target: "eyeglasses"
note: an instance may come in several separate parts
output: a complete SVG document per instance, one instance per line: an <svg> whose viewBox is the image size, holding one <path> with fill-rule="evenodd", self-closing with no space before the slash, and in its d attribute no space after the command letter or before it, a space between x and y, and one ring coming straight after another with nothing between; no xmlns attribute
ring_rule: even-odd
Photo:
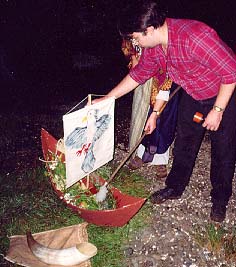
<svg viewBox="0 0 236 267"><path fill-rule="evenodd" d="M133 38L130 39L130 40L133 46L139 46L139 41L137 39Z"/></svg>
<svg viewBox="0 0 236 267"><path fill-rule="evenodd" d="M135 40L138 42L137 37L136 38L132 35L134 34L131 34L123 36L124 39L131 41L134 39ZM143 36L146 35L146 32L138 32L141 33Z"/></svg>

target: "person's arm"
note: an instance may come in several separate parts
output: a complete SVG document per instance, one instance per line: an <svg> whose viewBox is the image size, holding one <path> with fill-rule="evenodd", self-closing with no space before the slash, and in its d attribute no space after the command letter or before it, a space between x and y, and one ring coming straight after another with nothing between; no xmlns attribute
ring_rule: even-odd
<svg viewBox="0 0 236 267"><path fill-rule="evenodd" d="M160 115L159 112L161 108L166 101L162 99L156 99L155 105L154 106L153 111L150 115L146 123L144 130L147 134L151 134L155 129L156 127L156 123L157 119Z"/></svg>
<svg viewBox="0 0 236 267"><path fill-rule="evenodd" d="M236 72L236 65L235 56L230 48L226 46L226 44L221 41L216 32L212 29L200 32L202 33L198 35L191 35L192 39L191 40L192 54L194 61L204 66L213 72L219 77L221 77L221 83L217 97L213 109L208 113L202 126L209 130L215 131L218 129L223 116L223 112L226 107L233 92L235 88ZM219 109L223 109L222 111Z"/></svg>
<svg viewBox="0 0 236 267"><path fill-rule="evenodd" d="M108 97L112 96L116 98L116 99L128 93L134 89L140 84L138 83L130 77L129 73L128 75L126 75L124 79L115 87L107 94Z"/></svg>
<svg viewBox="0 0 236 267"><path fill-rule="evenodd" d="M115 99L119 98L128 93L134 89L140 84L138 83L130 77L129 73L128 75L126 75L124 79L116 86L105 96L98 99L96 99L92 101L93 104L101 101L109 97L115 97Z"/></svg>
<svg viewBox="0 0 236 267"><path fill-rule="evenodd" d="M218 129L223 116L223 113L235 89L236 82L231 84L221 84L215 103L211 110L206 117L204 123L201 125L207 129L212 131L216 131Z"/></svg>
<svg viewBox="0 0 236 267"><path fill-rule="evenodd" d="M157 119L160 115L160 111L166 101L168 101L170 92L168 91L164 91L160 90L156 97L156 100L154 105L152 114L149 117L146 123L145 127L144 131L145 130L147 134L151 134L156 127L156 123Z"/></svg>

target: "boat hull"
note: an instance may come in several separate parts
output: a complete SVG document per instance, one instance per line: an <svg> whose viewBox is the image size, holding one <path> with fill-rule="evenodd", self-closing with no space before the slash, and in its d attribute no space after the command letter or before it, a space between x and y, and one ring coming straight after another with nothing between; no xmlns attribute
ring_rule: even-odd
<svg viewBox="0 0 236 267"><path fill-rule="evenodd" d="M68 207L76 213L82 218L86 221L93 224L101 226L107 226L120 227L125 225L139 210L145 202L146 198L133 197L123 193L116 188L112 187L111 191L116 201L116 209L108 210L90 210L76 206L70 203L68 203L64 197L64 195L56 186L51 177L50 179L53 188L61 200L65 202ZM43 154L46 161L48 158L48 152L56 153L60 154L62 152L57 152L57 140L44 129L42 127L41 132L41 137ZM106 181L101 177L94 174L90 174L91 176L89 187L90 191L95 195L96 191L95 187L92 183L92 179L95 178L102 186ZM86 184L87 177L81 180Z"/></svg>

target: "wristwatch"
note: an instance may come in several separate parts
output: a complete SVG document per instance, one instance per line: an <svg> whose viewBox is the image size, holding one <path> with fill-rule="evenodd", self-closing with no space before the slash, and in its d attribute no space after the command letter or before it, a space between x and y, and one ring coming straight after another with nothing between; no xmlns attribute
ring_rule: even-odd
<svg viewBox="0 0 236 267"><path fill-rule="evenodd" d="M214 105L213 107L213 111L214 110L218 112L222 112L226 109L224 109L218 106Z"/></svg>
<svg viewBox="0 0 236 267"><path fill-rule="evenodd" d="M154 114L155 112L158 117L161 113L160 111L154 110L153 109Z"/></svg>

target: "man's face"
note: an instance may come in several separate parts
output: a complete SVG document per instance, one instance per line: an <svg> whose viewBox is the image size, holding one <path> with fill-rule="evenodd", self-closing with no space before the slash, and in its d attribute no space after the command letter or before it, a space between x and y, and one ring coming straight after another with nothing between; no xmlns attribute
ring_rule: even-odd
<svg viewBox="0 0 236 267"><path fill-rule="evenodd" d="M137 45L144 48L150 48L156 46L158 43L158 41L151 32L147 30L146 32L133 32L130 36L131 40L133 45Z"/></svg>

